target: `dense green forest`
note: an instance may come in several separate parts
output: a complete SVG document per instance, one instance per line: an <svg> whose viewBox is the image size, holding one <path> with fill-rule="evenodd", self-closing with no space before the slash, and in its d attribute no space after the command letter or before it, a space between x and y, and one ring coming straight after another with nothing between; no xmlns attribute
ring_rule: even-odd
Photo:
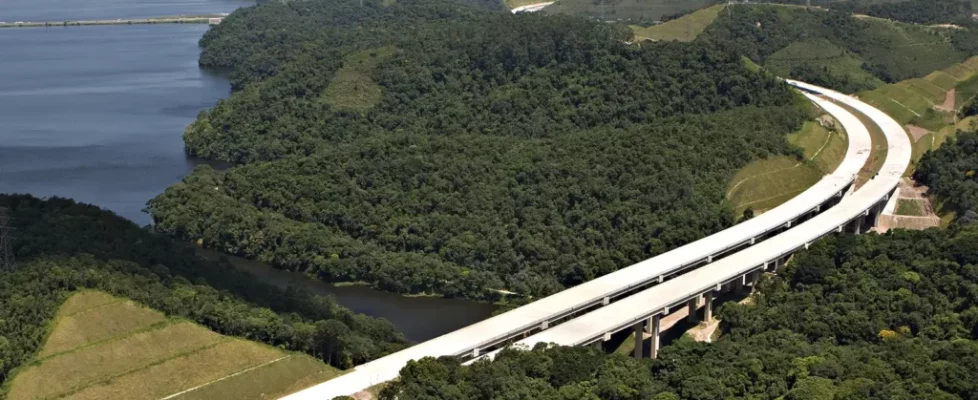
<svg viewBox="0 0 978 400"><path fill-rule="evenodd" d="M335 281L363 281L388 291L488 298L499 288L538 297L593 278L730 226L735 218L724 198L726 183L735 171L752 160L775 154L796 154L783 137L798 128L807 115L798 98L773 77L746 69L739 56L714 45L668 43L634 46L622 42L631 36L624 27L568 17L516 16L459 4L443 9L426 2L402 1L386 8L368 4L359 18L355 35L326 23L346 11L307 1L268 4L234 14L204 38L204 65L236 67L238 91L198 118L185 134L189 154L239 163L227 172L202 168L152 201L149 208L159 230L219 250ZM293 26L298 33L278 35L281 26ZM398 16L409 8L414 16Z"/></svg>
<svg viewBox="0 0 978 400"><path fill-rule="evenodd" d="M608 355L589 348L557 348L502 352L495 361L463 367L450 358L426 359L408 364L380 398L405 400L530 398L537 399L684 399L695 400L738 399L830 400L835 399L978 399L978 251L978 224L944 230L896 231L887 235L844 235L824 239L805 252L798 254L782 275L765 277L751 304L727 303L719 311L724 335L713 343L694 342L686 337L664 347L656 360L635 360L619 354Z"/></svg>
<svg viewBox="0 0 978 400"><path fill-rule="evenodd" d="M954 212L962 223L978 222L978 173L978 133L972 132L959 132L956 138L952 138L937 150L929 152L922 158L914 175L917 181L929 187L929 193L936 196L943 204L944 211Z"/></svg>
<svg viewBox="0 0 978 400"><path fill-rule="evenodd" d="M311 354L341 368L347 368L401 348L407 343L389 322L355 314L329 299L294 290L283 291L258 281L254 276L237 270L226 263L210 262L196 256L192 246L144 230L127 220L96 207L58 198L43 200L24 195L0 195L0 207L7 207L15 234L12 247L19 263L14 271L0 272L0 386L8 378L11 370L29 360L43 343L56 310L72 291L83 288L98 289L142 303L171 315L192 320L220 333L242 337Z"/></svg>
<svg viewBox="0 0 978 400"><path fill-rule="evenodd" d="M941 29L855 18L847 12L818 10L773 6L733 6L728 13L724 13L697 39L733 49L780 76L790 77L850 93L872 89L884 83L892 83L911 78L919 77L961 61L978 52L978 29Z"/></svg>

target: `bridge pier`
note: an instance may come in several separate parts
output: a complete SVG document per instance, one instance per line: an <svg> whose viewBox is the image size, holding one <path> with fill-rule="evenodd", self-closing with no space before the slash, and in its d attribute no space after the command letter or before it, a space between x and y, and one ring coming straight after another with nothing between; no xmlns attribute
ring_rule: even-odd
<svg viewBox="0 0 978 400"><path fill-rule="evenodd" d="M638 359L642 358L643 352L644 330L644 321L640 321L633 326L634 334L634 346L633 354L634 358Z"/></svg>
<svg viewBox="0 0 978 400"><path fill-rule="evenodd" d="M704 294L704 303L705 301L704 310L704 321L708 323L712 321L712 303L714 295L712 290Z"/></svg>
<svg viewBox="0 0 978 400"><path fill-rule="evenodd" d="M687 301L688 312L687 319L688 322L696 322L697 318L696 312L698 307L699 296L697 296Z"/></svg>
<svg viewBox="0 0 978 400"><path fill-rule="evenodd" d="M656 359L660 344L661 314L653 315L650 321L651 325L650 334L651 332L650 345L650 358Z"/></svg>

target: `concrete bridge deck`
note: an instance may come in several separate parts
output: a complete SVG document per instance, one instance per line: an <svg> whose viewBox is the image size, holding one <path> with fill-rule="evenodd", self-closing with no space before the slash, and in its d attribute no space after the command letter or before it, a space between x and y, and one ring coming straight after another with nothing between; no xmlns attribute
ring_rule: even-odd
<svg viewBox="0 0 978 400"><path fill-rule="evenodd" d="M810 85L793 81L789 83L807 90L820 92L865 114L882 128L888 142L887 158L877 176L829 210L775 237L716 262L685 274L585 315L517 342L518 347L530 348L539 343L548 343L571 346L598 343L609 339L609 334L630 328L636 329L640 341L644 330L651 333L651 358L657 354L661 317L676 309L687 306L692 310L696 309L695 303L705 296L706 318L710 318L712 296L726 285L744 285L747 277L771 266L797 250L805 248L824 235L842 231L845 225L855 221L857 234L861 229L865 218L873 215L873 208L877 216L893 193L910 161L912 150L908 137L902 127L889 116L851 97ZM827 110L843 111L839 107L810 95L814 101ZM641 356L642 347L639 341L635 356Z"/></svg>
<svg viewBox="0 0 978 400"><path fill-rule="evenodd" d="M357 367L354 371L284 398L289 400L329 398L351 394L377 384L396 378L399 371L408 361L425 357L450 355L473 359L527 336L548 332L549 327L591 312L605 308L617 300L662 284L673 275L715 262L726 254L764 242L768 238L817 213L838 201L854 181L856 175L868 157L871 146L868 131L857 119L837 106L820 102L831 113L841 120L850 137L846 158L833 174L827 176L805 192L760 216L705 238L540 300ZM629 320L624 325L634 324Z"/></svg>

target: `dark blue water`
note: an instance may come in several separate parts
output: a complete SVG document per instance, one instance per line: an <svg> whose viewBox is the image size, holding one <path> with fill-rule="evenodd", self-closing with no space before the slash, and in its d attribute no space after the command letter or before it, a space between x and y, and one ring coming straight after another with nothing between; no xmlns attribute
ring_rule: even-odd
<svg viewBox="0 0 978 400"><path fill-rule="evenodd" d="M91 0L0 0L0 20L9 23L19 21L28 22L133 18L155 17L181 15L195 15L230 12L240 7L255 4L255 0Z"/></svg>
<svg viewBox="0 0 978 400"><path fill-rule="evenodd" d="M40 197L61 196L100 206L145 226L152 221L142 210L147 202L187 174L199 161L185 157L182 134L198 113L230 93L227 80L198 68L198 41L208 27L204 25L157 25L0 29L0 193L29 193ZM362 287L335 287L258 263L234 258L236 265L277 286L298 286L318 294L335 296L340 304L369 315L388 318L411 340L424 341L488 317L493 306L466 301L429 298L407 298ZM71 3L64 0L0 0L0 15L19 15L25 20L92 19L230 11L242 2L191 2L193 11L182 12L182 1L158 3L121 0ZM43 5L50 3L63 5L46 10ZM21 9L10 12L17 3Z"/></svg>
<svg viewBox="0 0 978 400"><path fill-rule="evenodd" d="M230 91L226 79L200 69L197 64L199 50L196 43L208 27L204 25L134 25L56 28L0 29L0 170L0 192L30 193L39 196L62 196L102 206L140 224L150 224L150 217L142 211L147 201L188 173L196 163L184 155L182 133L199 111L209 107Z"/></svg>

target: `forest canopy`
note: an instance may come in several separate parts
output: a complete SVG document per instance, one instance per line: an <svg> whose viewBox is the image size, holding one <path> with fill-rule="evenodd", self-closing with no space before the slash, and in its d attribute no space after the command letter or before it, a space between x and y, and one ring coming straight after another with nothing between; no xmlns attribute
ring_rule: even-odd
<svg viewBox="0 0 978 400"><path fill-rule="evenodd" d="M196 256L193 246L142 229L126 219L96 207L58 198L43 200L25 195L0 195L0 207L6 208L15 234L11 246L18 262L14 271L0 271L0 384L10 377L10 371L30 360L44 342L52 319L64 300L75 290L96 289L133 300L161 311L170 316L188 319L218 332L308 353L340 368L347 368L402 348L407 342L389 322L356 314L326 298L291 289L284 291L261 282L254 276L236 269L225 262L211 262Z"/></svg>
<svg viewBox="0 0 978 400"><path fill-rule="evenodd" d="M964 223L971 223L978 222L978 132L959 132L957 136L944 143L938 150L929 152L922 158L914 175L917 181L929 187L929 193L936 196L943 204L944 211L954 213L959 217L958 221Z"/></svg>
<svg viewBox="0 0 978 400"><path fill-rule="evenodd" d="M847 235L827 238L796 256L782 274L765 277L751 304L727 303L719 311L723 335L713 343L697 342L685 337L663 347L657 359L636 360L617 353L608 355L591 348L538 348L531 351L504 350L494 361L465 366L450 358L429 358L409 363L382 395L381 399L421 400L525 398L544 399L642 399L667 400L762 399L766 400L897 399L978 399L978 254L974 251L978 238L978 224L951 230L899 231L886 235Z"/></svg>
<svg viewBox="0 0 978 400"><path fill-rule="evenodd" d="M796 95L774 77L747 69L739 56L711 43L627 45L630 34L625 27L560 16L510 15L452 2L443 9L428 2L407 0L385 7L368 2L361 13L307 1L272 3L234 14L204 38L202 64L235 67L237 92L200 116L184 135L189 154L238 163L226 172L202 168L149 203L158 230L228 253L240 255L332 281L362 281L393 292L489 298L498 288L538 297L589 280L730 226L734 220L724 190L733 173L752 160L778 154L798 154L784 139L809 116ZM348 13L358 21L355 33L325 23ZM296 30L281 37L277 21Z"/></svg>

